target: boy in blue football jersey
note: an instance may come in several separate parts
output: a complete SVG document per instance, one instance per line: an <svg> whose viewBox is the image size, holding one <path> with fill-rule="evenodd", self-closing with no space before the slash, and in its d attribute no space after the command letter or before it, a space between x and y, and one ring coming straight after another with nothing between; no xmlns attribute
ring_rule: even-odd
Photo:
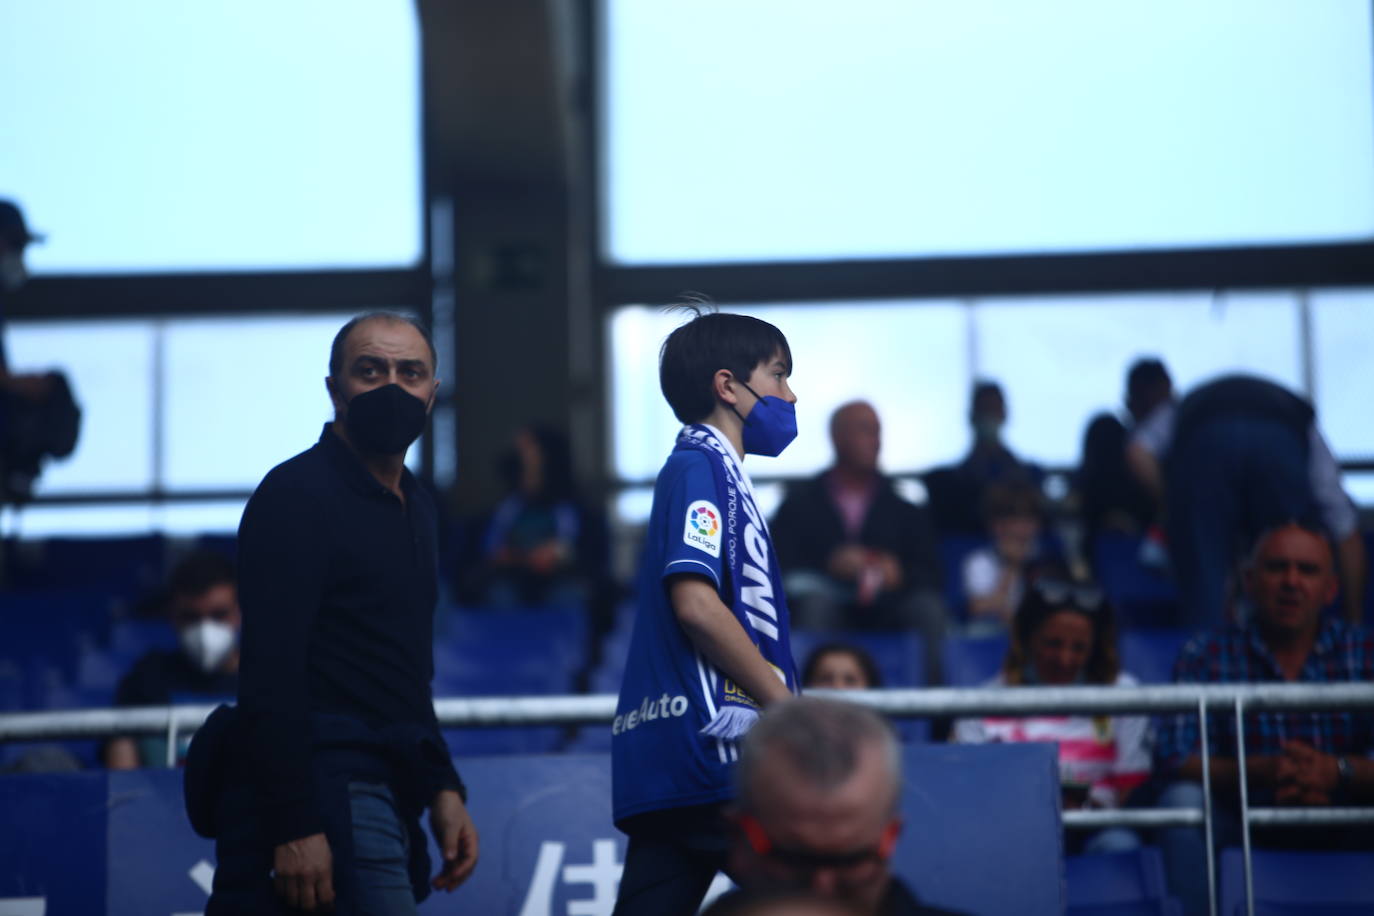
<svg viewBox="0 0 1374 916"><path fill-rule="evenodd" d="M722 808L732 798L736 743L754 722L760 709L798 691L778 562L742 462L744 454L777 456L796 435L790 347L779 329L754 317L700 312L666 339L659 359L662 392L684 427L657 480L637 589L639 606L612 732L614 818L630 839L615 912L618 916L694 914L717 871L724 866L729 843Z"/></svg>

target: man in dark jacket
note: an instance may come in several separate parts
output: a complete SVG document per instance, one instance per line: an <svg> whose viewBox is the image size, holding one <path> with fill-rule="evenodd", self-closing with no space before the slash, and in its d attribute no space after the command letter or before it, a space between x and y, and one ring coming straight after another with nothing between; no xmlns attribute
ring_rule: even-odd
<svg viewBox="0 0 1374 916"><path fill-rule="evenodd" d="M931 645L938 646L946 619L940 598L938 564L931 529L924 511L897 495L891 480L877 469L882 430L876 410L866 402L853 402L837 408L830 422L836 462L829 470L792 488L771 525L795 626L799 628L919 629Z"/></svg>
<svg viewBox="0 0 1374 916"><path fill-rule="evenodd" d="M347 323L334 340L327 383L336 414L314 447L272 469L247 504L239 532L240 598L243 619L236 758L226 770L242 776L218 804L218 866L208 916L291 910L411 914L431 887L451 891L466 879L477 862L477 835L464 803L465 792L438 729L431 693L433 616L437 598L435 509L432 498L403 464L407 447L421 434L437 389L434 349L423 329L401 315L374 312ZM443 861L433 879L419 823L426 807Z"/></svg>

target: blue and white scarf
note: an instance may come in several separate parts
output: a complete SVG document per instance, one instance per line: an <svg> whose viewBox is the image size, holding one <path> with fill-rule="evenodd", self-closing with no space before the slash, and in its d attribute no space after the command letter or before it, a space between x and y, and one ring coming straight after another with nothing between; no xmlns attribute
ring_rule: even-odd
<svg viewBox="0 0 1374 916"><path fill-rule="evenodd" d="M721 588L722 598L770 666L794 693L797 689L797 680L790 648L788 612L781 582L781 570L762 514L757 507L751 484L728 447L709 426L694 424L683 428L674 450L697 449L708 457L715 485L718 506L723 507L724 568L727 576ZM757 718L760 705L720 672L714 671L710 681L715 709L713 718L700 734L730 741L745 734Z"/></svg>

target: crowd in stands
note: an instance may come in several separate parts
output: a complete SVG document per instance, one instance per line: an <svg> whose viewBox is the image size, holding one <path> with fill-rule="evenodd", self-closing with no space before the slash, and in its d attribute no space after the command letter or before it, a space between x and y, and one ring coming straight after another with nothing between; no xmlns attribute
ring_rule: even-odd
<svg viewBox="0 0 1374 916"><path fill-rule="evenodd" d="M922 475L929 500L914 505L880 468L882 420L867 402L845 403L831 417L832 466L791 487L771 523L800 647L809 648L802 673L806 687L1098 685L1123 688L1164 678L1193 683L1374 680L1374 643L1362 628L1366 563L1358 519L1309 404L1261 379L1229 377L1178 398L1162 362L1144 359L1128 372L1125 421L1106 414L1091 420L1071 497L1056 515L1045 506L1042 470L1002 442L1008 402L996 383L979 382L971 398L972 447L960 463ZM450 549L448 585L458 604L484 611L447 611L436 640L435 694L614 691L624 659L630 611L612 600L607 523L577 492L566 435L532 426L517 434L504 467L509 490L485 515L462 526ZM236 693L238 611L233 567L223 544L188 553L173 569L156 612L144 620L99 620L113 598L84 582L63 600L101 602L72 646L44 655L22 638L0 648L0 709L219 701ZM1039 741L1059 744L1064 809L1201 805L1199 744L1208 741L1223 843L1236 838L1235 723L1219 716L1202 737L1195 718L1040 716L954 722L950 739L962 743ZM1366 713L1251 713L1245 723L1251 799L1262 804L1337 805L1374 801L1374 718ZM1069 837L1069 852L1091 853L1160 844L1174 889L1191 913L1206 907L1201 830L1173 827L1153 835L1113 828ZM453 751L605 749L608 739L593 729L449 733ZM162 738L116 737L101 746L64 745L76 758L117 768L164 765L169 754ZM754 830L736 855L759 866L775 829L753 789L748 765L740 776ZM5 563L12 609L46 584L24 551L12 545ZM1318 845L1369 847L1367 834L1327 831ZM797 742L807 723L793 722L759 744ZM130 609L139 583L120 580L114 604ZM770 912L765 898L753 909L722 900L718 912ZM1257 842L1289 844L1296 835L1259 833ZM2 763L14 769L31 760L8 749ZM33 684L57 685L37 699Z"/></svg>

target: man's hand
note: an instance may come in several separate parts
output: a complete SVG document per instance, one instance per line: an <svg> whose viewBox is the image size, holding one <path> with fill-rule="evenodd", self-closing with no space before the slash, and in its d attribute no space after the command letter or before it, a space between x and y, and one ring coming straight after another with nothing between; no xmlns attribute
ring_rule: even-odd
<svg viewBox="0 0 1374 916"><path fill-rule="evenodd" d="M1339 783L1339 773L1336 757L1316 750L1306 743L1298 741L1288 741L1282 745L1282 755L1278 761L1276 776L1276 800L1281 804L1330 805L1330 800Z"/></svg>
<svg viewBox="0 0 1374 916"><path fill-rule="evenodd" d="M276 846L274 853L274 880L276 891L290 906L309 912L333 910L335 896L332 880L332 854L326 837L322 832Z"/></svg>
<svg viewBox="0 0 1374 916"><path fill-rule="evenodd" d="M854 581L867 563L868 550L859 544L847 544L836 548L831 554L827 564L827 570L831 576L840 581Z"/></svg>
<svg viewBox="0 0 1374 916"><path fill-rule="evenodd" d="M432 882L434 889L452 892L472 874L478 860L478 835L459 793L452 790L442 790L436 796L431 806L431 829L444 861L441 869Z"/></svg>

